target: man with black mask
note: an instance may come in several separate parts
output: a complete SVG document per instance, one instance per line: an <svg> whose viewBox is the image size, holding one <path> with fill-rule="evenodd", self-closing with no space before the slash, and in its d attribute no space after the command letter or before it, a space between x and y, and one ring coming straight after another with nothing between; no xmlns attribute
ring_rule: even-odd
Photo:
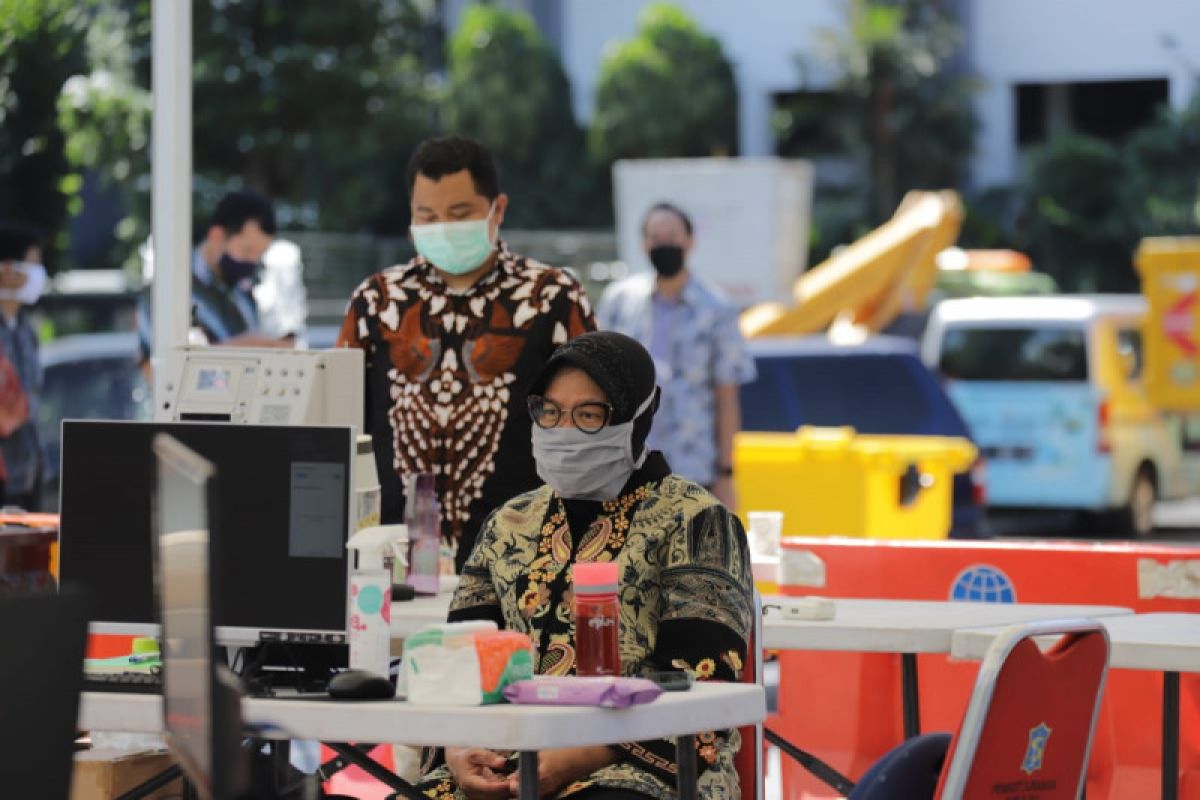
<svg viewBox="0 0 1200 800"><path fill-rule="evenodd" d="M191 266L192 280L191 298L192 312L190 339L195 343L219 344L250 347L291 346L291 339L265 336L260 331L259 310L252 291L260 270L261 261L276 233L275 215L271 202L265 197L248 189L228 193L218 202L204 236L194 249ZM139 343L143 364L148 363L151 351L151 320L147 295L143 295L138 310Z"/></svg>
<svg viewBox="0 0 1200 800"><path fill-rule="evenodd" d="M609 286L596 309L598 327L621 332L646 344L653 358L662 390L661 408L648 445L663 452L675 472L708 488L726 507L737 508L732 479L732 439L741 426L738 387L754 378L754 367L739 330L737 309L714 287L690 273L687 262L694 243L692 221L684 211L666 202L652 206L643 219L643 246L654 272L637 274Z"/></svg>

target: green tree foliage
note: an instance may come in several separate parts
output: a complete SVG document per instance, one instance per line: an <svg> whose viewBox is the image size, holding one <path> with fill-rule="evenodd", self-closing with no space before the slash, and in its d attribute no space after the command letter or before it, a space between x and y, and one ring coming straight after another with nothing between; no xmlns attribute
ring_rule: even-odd
<svg viewBox="0 0 1200 800"><path fill-rule="evenodd" d="M1200 99L1199 95L1183 110L1162 109L1156 119L1121 142L1108 142L1077 133L1063 133L1030 152L1026 169L1015 189L998 188L968 201L971 211L963 240L971 246L1009 246L1028 251L1039 270L1050 273L1066 291L1137 291L1139 283L1131 259L1141 237L1200 234Z"/></svg>
<svg viewBox="0 0 1200 800"><path fill-rule="evenodd" d="M245 185L275 198L282 226L397 235L408 227L408 205L403 183L404 165L415 144L432 130L423 57L436 35L433 0L341 0L337 3L294 3L283 0L208 0L193 5L193 166L196 174L194 211L199 223L225 190ZM68 138L68 152L77 170L95 172L122 189L128 216L118 230L125 258L145 235L149 220L149 146L150 0L95 0L96 12L88 40L89 67L68 83L60 103L60 122Z"/></svg>
<svg viewBox="0 0 1200 800"><path fill-rule="evenodd" d="M605 197L594 192L595 170L588 159L583 133L573 116L569 83L558 59L528 15L489 5L477 5L467 8L449 45L449 77L442 117L444 130L481 139L495 154L500 166L503 189L513 198L506 220L514 227L562 227L603 221L609 208Z"/></svg>
<svg viewBox="0 0 1200 800"><path fill-rule="evenodd" d="M83 34L87 17L87 5L76 0L0 0L0 217L21 219L41 228L50 238L46 256L51 265L64 244L69 195L78 189L65 158L63 137L57 125L55 100L64 81L83 66Z"/></svg>
<svg viewBox="0 0 1200 800"><path fill-rule="evenodd" d="M1188 106L1180 110L1162 109L1155 122L1132 135L1125 149L1132 173L1130 188L1140 235L1180 235L1200 232L1200 95L1196 95Z"/></svg>
<svg viewBox="0 0 1200 800"><path fill-rule="evenodd" d="M831 94L798 95L791 107L782 109L775 122L778 137L796 141L791 155L832 154L826 149L815 153L793 135L798 128L817 129L817 145L836 143L836 154L852 157L865 177L858 220L875 225L890 217L904 194L911 189L937 189L961 185L972 150L977 124L970 100L977 83L953 65L962 38L958 23L936 0L850 0L846 27L821 32L810 57L800 59L801 75L835 75Z"/></svg>
<svg viewBox="0 0 1200 800"><path fill-rule="evenodd" d="M732 69L717 39L702 32L684 11L669 3L656 3L643 10L637 36L614 47L603 59L596 92L596 103L588 141L593 155L605 166L620 158L696 157L737 154L737 95Z"/></svg>
<svg viewBox="0 0 1200 800"><path fill-rule="evenodd" d="M1022 211L1017 223L1021 248L1027 251L1040 271L1047 272L1067 291L1137 291L1137 281L1131 266L1131 254L1139 235L1127 189L1132 174L1118 147L1088 136L1064 135L1056 138L1030 156L1027 178L1021 186L1020 199Z"/></svg>
<svg viewBox="0 0 1200 800"><path fill-rule="evenodd" d="M118 187L126 214L117 225L109 251L99 256L101 263L116 265L124 262L132 267L138 245L145 240L150 228L150 123L152 103L150 93L135 74L135 43L149 47L149 13L135 14L134 7L102 2L94 7L86 35L86 68L66 81L58 98L58 125L65 135L65 152L73 171L69 179L71 212L78 215L83 209L82 190L86 176L99 181L104 187Z"/></svg>
<svg viewBox="0 0 1200 800"><path fill-rule="evenodd" d="M427 0L342 0L336 3L297 3L286 0L215 0L195 4L194 58L195 170L223 191L229 175L288 204L283 209L284 224L347 231L401 232L407 228L407 202L401 178L405 161L417 141L428 133L430 124L424 76L419 57L433 4Z"/></svg>

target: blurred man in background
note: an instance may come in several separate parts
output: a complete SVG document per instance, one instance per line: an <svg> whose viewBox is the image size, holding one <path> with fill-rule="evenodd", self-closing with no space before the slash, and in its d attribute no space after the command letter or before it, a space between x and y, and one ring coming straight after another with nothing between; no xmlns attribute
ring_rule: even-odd
<svg viewBox="0 0 1200 800"><path fill-rule="evenodd" d="M718 290L690 273L687 262L694 244L692 219L682 210L666 202L651 207L643 221L643 247L655 272L635 274L608 287L596 309L600 329L616 330L648 344L662 389L662 402L649 446L664 453L673 471L706 487L730 510L737 507L733 484L732 441L740 426L739 385L754 379L754 367L739 330L737 310Z"/></svg>
<svg viewBox="0 0 1200 800"><path fill-rule="evenodd" d="M46 272L42 264L41 238L34 229L12 222L0 222L0 353L12 368L0 370L0 430L0 443L5 467L4 504L32 511L38 510L42 469L41 441L36 423L37 408L42 386L42 370L39 357L37 336L28 318L26 308L37 302L46 284Z"/></svg>
<svg viewBox="0 0 1200 800"><path fill-rule="evenodd" d="M292 338L270 335L262 331L259 309L254 293L254 287L260 272L262 260L272 242L276 229L274 209L267 198L249 189L227 193L217 204L204 237L193 251L191 270L191 331L188 341L195 344L220 344L249 347L268 347L291 346ZM143 363L148 363L151 351L152 327L147 292L140 300L138 312L139 343Z"/></svg>

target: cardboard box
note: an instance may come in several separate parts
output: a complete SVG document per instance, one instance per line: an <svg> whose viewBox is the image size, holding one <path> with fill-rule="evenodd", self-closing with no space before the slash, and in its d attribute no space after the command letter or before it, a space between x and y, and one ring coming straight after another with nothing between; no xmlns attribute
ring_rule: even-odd
<svg viewBox="0 0 1200 800"><path fill-rule="evenodd" d="M72 778L71 800L111 800L170 768L173 762L169 754L162 751L142 751L134 752L110 749L91 749L77 752L74 759L74 768ZM151 800L160 800L164 798L181 796L182 788L181 780L177 779L147 796Z"/></svg>

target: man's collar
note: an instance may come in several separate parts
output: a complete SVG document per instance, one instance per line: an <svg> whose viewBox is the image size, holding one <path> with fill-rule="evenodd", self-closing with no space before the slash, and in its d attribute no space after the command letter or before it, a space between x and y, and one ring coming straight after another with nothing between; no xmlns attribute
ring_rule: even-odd
<svg viewBox="0 0 1200 800"><path fill-rule="evenodd" d="M689 273L685 282L678 296L670 298L659 292L657 277L653 272L649 277L652 296L656 297L665 302L671 302L686 305L694 305L698 304L700 290L696 283L695 277Z"/></svg>

